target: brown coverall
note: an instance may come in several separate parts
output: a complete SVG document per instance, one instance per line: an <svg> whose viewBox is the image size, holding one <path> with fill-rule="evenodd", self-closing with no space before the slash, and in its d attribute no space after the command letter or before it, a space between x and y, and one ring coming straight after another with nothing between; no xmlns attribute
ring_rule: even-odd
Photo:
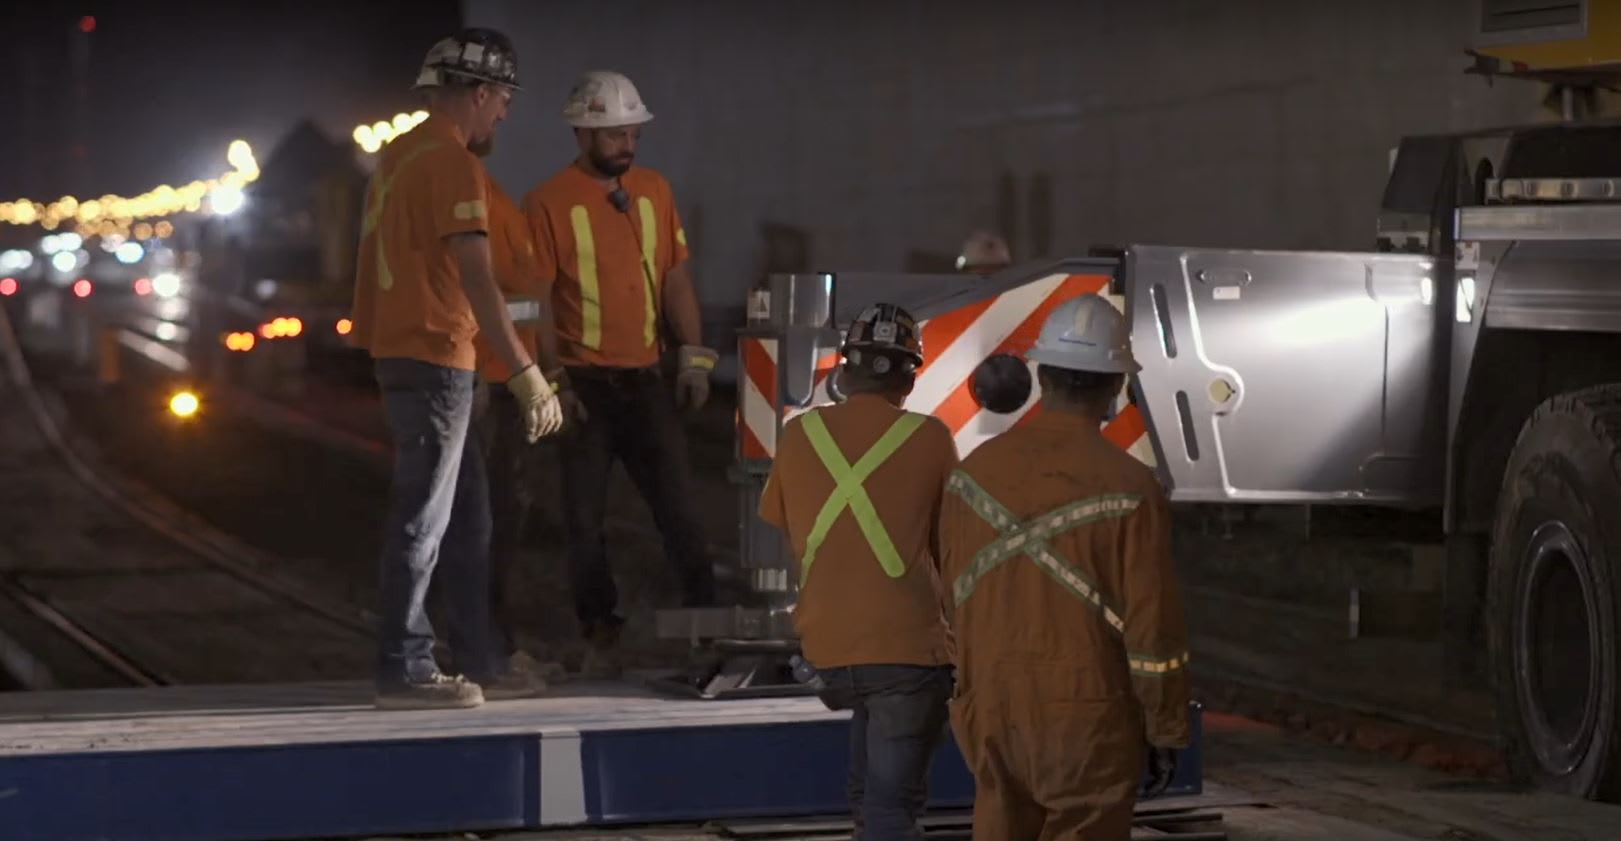
<svg viewBox="0 0 1621 841"><path fill-rule="evenodd" d="M1170 553L1169 504L1150 470L1102 437L1094 425L1076 415L1045 412L976 449L949 481L941 515L942 581L953 599L960 686L951 706L954 731L976 781L973 833L976 841L1127 840L1145 761L1145 740L1156 747L1185 748L1190 740L1186 626Z"/></svg>

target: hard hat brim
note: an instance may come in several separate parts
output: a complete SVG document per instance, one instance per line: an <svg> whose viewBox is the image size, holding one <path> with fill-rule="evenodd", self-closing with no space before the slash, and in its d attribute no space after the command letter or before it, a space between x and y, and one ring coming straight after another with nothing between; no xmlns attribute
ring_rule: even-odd
<svg viewBox="0 0 1621 841"><path fill-rule="evenodd" d="M1037 363L1067 370L1109 374L1136 374L1142 370L1142 366L1134 358L1099 360L1095 357L1080 359L1078 354L1070 354L1042 349L1033 349L1027 355L1028 360Z"/></svg>
<svg viewBox="0 0 1621 841"><path fill-rule="evenodd" d="M575 116L565 115L565 121L574 128L593 129L599 129L625 127L645 124L652 121L654 117L650 112L641 117L632 119L612 120L604 118L593 118L589 116Z"/></svg>

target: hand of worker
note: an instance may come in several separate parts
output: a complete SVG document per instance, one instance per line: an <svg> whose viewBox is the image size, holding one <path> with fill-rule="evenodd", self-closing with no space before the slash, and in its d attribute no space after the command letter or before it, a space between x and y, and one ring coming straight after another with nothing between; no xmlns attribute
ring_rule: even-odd
<svg viewBox="0 0 1621 841"><path fill-rule="evenodd" d="M563 425L562 407L557 397L556 390L536 365L531 364L506 382L507 387L516 399L524 425L527 441L532 444L541 438L557 432Z"/></svg>
<svg viewBox="0 0 1621 841"><path fill-rule="evenodd" d="M547 374L548 379L556 386L566 429L585 424L589 419L589 413L583 401L572 387L565 368L559 368Z"/></svg>
<svg viewBox="0 0 1621 841"><path fill-rule="evenodd" d="M1143 793L1143 797L1150 798L1160 796L1167 790L1175 774L1178 759L1177 750L1169 748L1150 747L1148 753L1147 783Z"/></svg>
<svg viewBox="0 0 1621 841"><path fill-rule="evenodd" d="M707 402L710 390L710 376L719 359L717 351L694 345L683 345L680 349L676 379L676 400L678 408L696 410L701 409Z"/></svg>

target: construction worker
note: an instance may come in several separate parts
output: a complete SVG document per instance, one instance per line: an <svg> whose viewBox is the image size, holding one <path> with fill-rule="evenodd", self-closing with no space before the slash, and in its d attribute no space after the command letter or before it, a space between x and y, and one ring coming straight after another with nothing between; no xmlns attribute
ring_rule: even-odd
<svg viewBox="0 0 1621 841"><path fill-rule="evenodd" d="M1029 357L1036 365L1043 398L1036 416L978 447L950 478L941 514L942 573L951 595L959 681L951 712L954 731L976 781L973 834L976 841L1029 841L1033 839L1128 840L1146 756L1153 794L1169 785L1177 751L1190 743L1187 637L1180 595L1172 567L1168 501L1150 470L1104 438L1099 429L1130 374L1137 371L1123 317L1102 297L1088 295L1063 303L1048 318Z"/></svg>
<svg viewBox="0 0 1621 841"><path fill-rule="evenodd" d="M785 532L800 562L800 592L794 618L803 654L825 686L819 694L830 709L853 709L847 788L859 840L922 839L918 821L924 809L928 768L945 729L952 678L942 590L936 564L936 525L943 488L957 461L952 435L939 419L900 409L924 360L917 324L910 314L896 305L882 304L867 308L850 327L837 377L845 402L805 413L786 424L760 505L760 516Z"/></svg>
<svg viewBox="0 0 1621 841"><path fill-rule="evenodd" d="M618 594L607 560L604 521L613 460L620 459L648 505L684 591L683 606L708 606L714 603L714 578L690 483L686 443L677 409L697 410L708 400L710 375L719 355L702 344L698 301L688 266L687 241L669 184L658 172L634 165L642 125L653 119L630 80L617 72L595 71L582 75L568 95L562 116L574 131L579 152L575 161L528 193L523 204L535 234L539 277L551 296L561 368L548 374L558 381L574 428L561 452L571 584L583 633L590 644L582 671L593 677L618 673L617 643L625 619L616 613ZM673 394L659 363L666 342L679 349Z"/></svg>
<svg viewBox="0 0 1621 841"><path fill-rule="evenodd" d="M474 339L483 399L475 402L474 425L489 479L491 524L490 541L490 595L493 644L498 663L512 683L526 682L534 693L546 689L542 665L518 648L509 588L532 500L531 484L535 479L534 450L526 437L518 399L504 384L512 375L482 333ZM537 324L550 318L550 303L537 292L533 239L527 219L516 203L491 179L488 186L490 238L495 277L504 297L518 337L525 350L544 367L556 366L556 345L540 348Z"/></svg>
<svg viewBox="0 0 1621 841"><path fill-rule="evenodd" d="M990 275L1011 265L1011 255L1009 246L1002 236L988 231L975 230L964 242L956 262L956 267L960 272L983 275Z"/></svg>
<svg viewBox="0 0 1621 841"><path fill-rule="evenodd" d="M501 363L516 374L505 383L518 401L530 441L560 429L563 415L554 390L515 335L491 269L487 174L470 147L490 142L518 85L515 56L508 38L490 29L466 29L432 46L414 87L426 97L430 118L383 150L368 189L358 261L351 341L371 352L396 453L390 505L380 564L377 705L386 708L468 707L484 701L483 684L498 684L499 677L489 641L488 490L477 447L467 447L475 383L474 334L484 331ZM462 675L442 673L433 655L434 633L423 604L437 565L446 573L439 579L449 613L451 649Z"/></svg>

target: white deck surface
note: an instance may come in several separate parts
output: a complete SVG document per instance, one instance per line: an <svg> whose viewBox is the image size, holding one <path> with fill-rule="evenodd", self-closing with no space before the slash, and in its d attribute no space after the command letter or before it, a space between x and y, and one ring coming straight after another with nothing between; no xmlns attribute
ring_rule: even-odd
<svg viewBox="0 0 1621 841"><path fill-rule="evenodd" d="M491 701L475 709L444 711L380 711L373 708L370 683L335 683L0 693L0 757L117 751L182 749L453 738L522 734L542 736L631 729L835 721L849 716L829 711L814 698L707 701L660 694L630 682L567 683L541 699Z"/></svg>

